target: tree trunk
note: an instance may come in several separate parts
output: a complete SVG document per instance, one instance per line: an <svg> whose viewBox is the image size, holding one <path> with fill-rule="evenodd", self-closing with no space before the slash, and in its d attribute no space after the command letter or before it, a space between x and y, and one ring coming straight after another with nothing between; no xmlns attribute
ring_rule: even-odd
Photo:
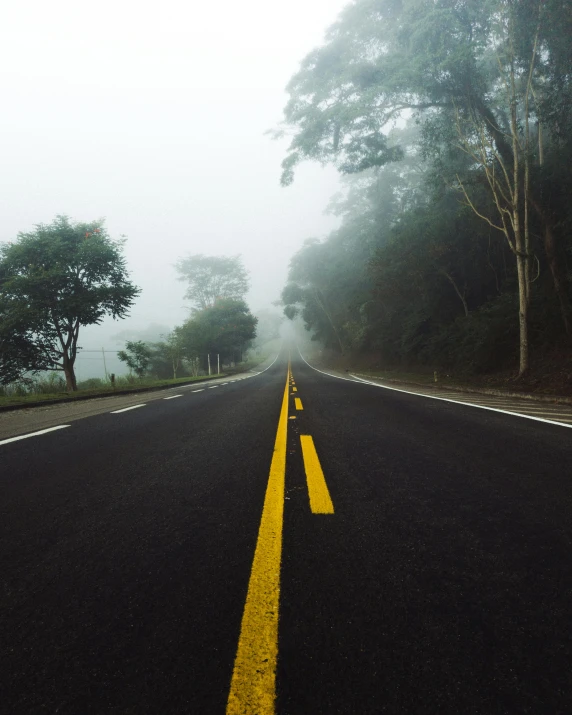
<svg viewBox="0 0 572 715"><path fill-rule="evenodd" d="M444 269L440 269L440 271L449 281L452 285L463 306L465 317L469 317L469 311L467 302L464 293L461 293L454 278L446 271Z"/></svg>
<svg viewBox="0 0 572 715"><path fill-rule="evenodd" d="M69 359L64 358L64 362L63 366L66 379L66 388L68 392L73 392L77 391L77 383L73 363L70 362Z"/></svg>
<svg viewBox="0 0 572 715"><path fill-rule="evenodd" d="M568 336L572 333L570 300L567 292L565 279L562 274L562 268L558 253L554 232L550 222L545 220L544 223L544 247L552 277L555 292L559 301L562 319L565 331Z"/></svg>
<svg viewBox="0 0 572 715"><path fill-rule="evenodd" d="M340 347L340 351L343 356L344 353L344 347L337 329L328 310L326 309L325 304L321 297L319 295L319 291L316 287L314 290L315 296L318 302L324 313L328 319L336 337Z"/></svg>
<svg viewBox="0 0 572 715"><path fill-rule="evenodd" d="M527 286L527 275L526 258L520 250L517 255L518 288L519 290L519 377L522 377L529 369L528 318L529 300Z"/></svg>
<svg viewBox="0 0 572 715"><path fill-rule="evenodd" d="M552 278L554 289L560 305L561 315L566 335L570 336L572 333L572 310L566 286L566 281L563 274L561 257L557 244L553 226L551 221L548 217L541 202L538 197L531 192L530 197L530 201L542 223L543 233L544 248Z"/></svg>
<svg viewBox="0 0 572 715"><path fill-rule="evenodd" d="M564 328L567 335L572 335L572 311L562 272L561 263L553 227L540 197L531 185L528 197L542 225L545 251L552 277L554 289L559 301ZM493 113L480 98L473 98L473 106L490 128L500 155L505 161L512 160L514 155L512 150L496 120ZM542 164L543 157L539 160Z"/></svg>

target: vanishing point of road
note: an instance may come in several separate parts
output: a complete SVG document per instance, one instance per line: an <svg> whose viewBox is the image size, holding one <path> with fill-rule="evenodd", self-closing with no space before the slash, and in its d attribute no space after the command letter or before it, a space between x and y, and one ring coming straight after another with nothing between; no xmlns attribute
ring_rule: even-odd
<svg viewBox="0 0 572 715"><path fill-rule="evenodd" d="M275 361L246 374L161 392L0 415L0 713L56 713L60 715L171 713L246 715L423 714L479 715L558 714L572 713L572 411L568 409L520 408L502 398L481 402L392 390L350 376L325 374L306 363L295 347L285 347Z"/></svg>

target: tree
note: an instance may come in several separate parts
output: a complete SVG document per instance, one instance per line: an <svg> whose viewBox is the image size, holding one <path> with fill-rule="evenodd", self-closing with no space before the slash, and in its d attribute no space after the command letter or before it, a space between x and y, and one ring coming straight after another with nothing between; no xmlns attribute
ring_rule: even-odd
<svg viewBox="0 0 572 715"><path fill-rule="evenodd" d="M152 344L152 361L153 371L155 374L166 373L168 369L170 375L175 379L185 357L184 352L182 339L180 334L180 330L176 328L165 336L163 341Z"/></svg>
<svg viewBox="0 0 572 715"><path fill-rule="evenodd" d="M211 308L217 299L226 298L237 300L242 300L248 290L249 284L247 272L243 266L240 257L206 256L198 254L179 260L176 265L180 280L189 284L184 297L191 300L199 310Z"/></svg>
<svg viewBox="0 0 572 715"><path fill-rule="evenodd" d="M247 344L256 337L257 318L253 316L244 301L227 298L220 298L210 307L194 313L193 317L187 321L179 328L183 348L187 357L200 356L204 359L208 353L221 354L221 359L232 358L235 352L242 351Z"/></svg>
<svg viewBox="0 0 572 715"><path fill-rule="evenodd" d="M132 371L140 378L142 378L150 365L152 357L152 352L151 348L141 341L127 341L125 350L117 352L119 360L125 362Z"/></svg>
<svg viewBox="0 0 572 715"><path fill-rule="evenodd" d="M79 331L82 326L99 324L107 314L116 319L125 317L140 289L130 282L122 249L124 241L110 239L102 221L87 223L72 223L67 216L59 216L50 224L39 224L33 232L19 234L17 241L0 245L0 381L9 382L29 372L48 370L64 371L68 391L77 390L74 366L78 350Z"/></svg>
<svg viewBox="0 0 572 715"><path fill-rule="evenodd" d="M557 0L357 0L348 6L328 34L326 44L308 55L287 88L291 97L285 108L285 128L293 133L288 156L283 163L282 184L292 182L296 165L304 159L333 163L343 173L353 173L399 160L406 148L400 143L392 143L390 133L395 120L413 114L421 126L426 140L435 137L429 128L454 124L454 116L471 117L476 129L486 140L483 157L487 165L494 154L497 170L510 169L513 198L501 206L512 214L508 228L522 274L519 319L521 327L521 375L526 369L526 282L531 270L530 231L533 221L537 224L566 334L572 332L571 310L561 246L566 239L566 225L558 219L554 197L560 194L559 181L548 177L542 167L546 137L541 125L549 127L552 139L566 143L570 127L572 88L568 29L572 22L568 4ZM514 232L522 231L522 251ZM432 147L428 141L423 148L430 155ZM494 181L497 197L501 185ZM494 200L495 193L485 176Z"/></svg>

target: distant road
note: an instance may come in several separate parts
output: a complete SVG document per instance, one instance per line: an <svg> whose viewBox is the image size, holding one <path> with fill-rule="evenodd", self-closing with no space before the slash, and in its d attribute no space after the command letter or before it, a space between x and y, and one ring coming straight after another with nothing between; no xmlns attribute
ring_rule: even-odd
<svg viewBox="0 0 572 715"><path fill-rule="evenodd" d="M405 714L503 715L572 713L572 431L567 427L449 401L431 399L317 372L292 348L290 373L286 349L266 371L152 395L111 398L88 413L28 411L28 424L0 419L0 675L0 712L11 713L105 714L148 713L324 715Z"/></svg>

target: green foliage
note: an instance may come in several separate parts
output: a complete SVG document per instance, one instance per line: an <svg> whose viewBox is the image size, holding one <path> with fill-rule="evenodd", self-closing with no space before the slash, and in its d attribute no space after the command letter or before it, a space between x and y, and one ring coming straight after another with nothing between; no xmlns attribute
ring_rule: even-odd
<svg viewBox="0 0 572 715"><path fill-rule="evenodd" d="M30 381L13 383L9 385L0 385L0 406L15 405L23 405L38 402L48 402L65 397L69 399L81 398L87 396L102 396L110 394L118 394L150 388L157 388L186 383L193 380L196 376L173 379L157 379L150 377L139 378L132 374L116 377L114 385L109 381L96 378L78 382L78 390L72 395L66 392L66 382L58 375L51 375L48 379L42 376Z"/></svg>
<svg viewBox="0 0 572 715"><path fill-rule="evenodd" d="M252 315L244 301L230 298L222 298L215 301L212 306L199 311L195 311L192 318L184 323L178 330L183 351L188 358L195 357L203 357L209 353L221 355L221 360L227 359L234 360L233 355L247 347L249 343L256 337L257 318Z"/></svg>
<svg viewBox="0 0 572 715"><path fill-rule="evenodd" d="M152 351L146 344L141 341L127 341L125 350L117 352L119 360L126 363L130 369L141 379L147 371L151 362Z"/></svg>
<svg viewBox="0 0 572 715"><path fill-rule="evenodd" d="M176 265L180 280L189 283L185 297L193 302L198 309L202 310L213 307L217 300L227 298L238 300L242 300L248 290L249 284L247 272L243 266L239 256L230 257L218 256L192 255L178 261Z"/></svg>
<svg viewBox="0 0 572 715"><path fill-rule="evenodd" d="M150 355L151 373L159 377L171 377L176 378L178 372L183 366L183 361L185 357L185 352L182 337L179 328L163 336L165 340L150 345L151 353Z"/></svg>
<svg viewBox="0 0 572 715"><path fill-rule="evenodd" d="M458 0L356 0L346 8L320 48L310 52L288 86L290 96L283 121L293 138L284 165L283 184L292 182L296 165L305 159L334 164L345 177L345 190L333 200L329 210L342 218L341 226L324 240L308 240L291 261L288 282L281 295L286 317L296 320L299 315L314 338L331 348L377 352L385 364L430 366L477 372L503 367L515 359L519 337L517 287L530 285L526 301L529 345L536 350L570 339L572 280L569 264L572 208L568 198L572 189L572 66L570 50L571 15L565 3L554 0ZM530 284L517 277L517 261L526 255ZM527 235L517 256L510 252L526 221ZM504 234L494 228L504 218L509 228ZM480 159L470 152L484 146Z"/></svg>
<svg viewBox="0 0 572 715"><path fill-rule="evenodd" d="M107 314L116 319L124 318L140 290L129 281L125 260L122 253L123 241L114 241L108 235L102 222L72 223L66 216L58 216L50 225L38 225L33 232L19 234L17 241L0 245L0 382L11 382L27 373L48 370L65 371L68 389L76 389L74 365L78 349L79 330L82 326L99 324Z"/></svg>

